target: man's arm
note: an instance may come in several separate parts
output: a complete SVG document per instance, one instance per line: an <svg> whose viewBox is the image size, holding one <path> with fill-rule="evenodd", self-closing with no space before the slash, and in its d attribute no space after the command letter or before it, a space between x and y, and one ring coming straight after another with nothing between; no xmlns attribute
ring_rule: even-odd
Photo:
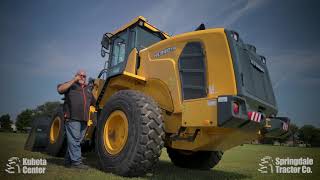
<svg viewBox="0 0 320 180"><path fill-rule="evenodd" d="M60 94L62 94L66 92L72 85L80 79L80 76L77 75L75 78L69 81L62 84L58 85L57 90Z"/></svg>

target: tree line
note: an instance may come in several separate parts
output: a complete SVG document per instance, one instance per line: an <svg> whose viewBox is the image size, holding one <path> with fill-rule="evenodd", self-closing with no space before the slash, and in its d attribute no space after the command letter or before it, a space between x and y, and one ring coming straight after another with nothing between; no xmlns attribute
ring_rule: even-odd
<svg viewBox="0 0 320 180"><path fill-rule="evenodd" d="M274 138L265 138L259 139L259 142L263 144L271 144L275 141L279 141L277 142L284 143L290 141L294 144L304 143L313 146L320 147L320 129L312 125L305 125L299 128L299 127L292 123L291 123L289 127L289 132L286 137L280 139ZM26 132L28 127L29 129L32 125L32 120L40 116L46 116L52 119L54 115L61 103L58 100L53 102L47 102L39 106L34 109L25 109L17 116L15 124L18 131L21 132ZM11 125L13 122L9 114L5 114L0 117L0 131L12 131Z"/></svg>
<svg viewBox="0 0 320 180"><path fill-rule="evenodd" d="M320 147L320 128L318 128L312 125L303 125L303 126L299 128L298 126L293 123L292 122L289 126L289 132L284 136L279 137L281 138L265 137L263 136L258 139L259 143L264 144L273 144L277 142L285 144L289 144L293 146L300 145L298 144L303 144L314 147Z"/></svg>
<svg viewBox="0 0 320 180"><path fill-rule="evenodd" d="M40 105L33 109L26 109L19 113L16 118L15 125L17 129L17 131L22 132L26 132L28 128L32 127L32 120L36 118L41 116L42 117L46 116L47 117L52 118L57 110L61 103L58 101L54 101L52 102L47 102L41 105ZM13 130L11 126L13 122L9 114L5 114L0 117L0 124L1 128L0 129L2 131L11 131Z"/></svg>

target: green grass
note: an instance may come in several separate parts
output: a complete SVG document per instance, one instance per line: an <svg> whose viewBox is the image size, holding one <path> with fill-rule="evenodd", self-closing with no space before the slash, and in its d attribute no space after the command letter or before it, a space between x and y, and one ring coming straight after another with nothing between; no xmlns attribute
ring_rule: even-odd
<svg viewBox="0 0 320 180"><path fill-rule="evenodd" d="M202 171L192 170L175 167L170 161L165 149L163 150L159 165L153 174L144 177L134 178L125 178L109 173L103 172L97 168L97 160L94 153L89 153L86 162L91 168L88 170L78 170L68 169L63 166L63 159L49 156L48 155L36 152L30 152L23 150L24 145L27 135L25 134L0 133L0 160L1 168L0 179L42 179L46 180L53 179L79 179L83 180L88 179L164 179L168 180L171 179L183 180L194 179L275 179L319 179L320 175L320 168L319 164L320 160L320 148L308 148L286 147L262 145L245 145L237 147L225 152L222 160L216 167L209 171ZM313 174L261 174L257 169L260 159L267 155L274 157L279 157L284 158L288 157L293 158L308 157L314 159L314 165L311 167ZM46 158L48 162L46 173L43 175L36 175L8 174L4 171L8 158L13 156L21 158L23 157L36 158Z"/></svg>

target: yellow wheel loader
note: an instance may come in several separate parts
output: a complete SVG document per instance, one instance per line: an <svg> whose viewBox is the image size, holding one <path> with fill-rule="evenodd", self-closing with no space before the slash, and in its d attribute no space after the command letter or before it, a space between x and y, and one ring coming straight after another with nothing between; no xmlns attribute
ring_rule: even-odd
<svg viewBox="0 0 320 180"><path fill-rule="evenodd" d="M284 117L277 117L277 107L266 63L266 58L258 54L254 46L245 43L237 32L223 28L207 29L202 24L194 31L171 36L148 23L144 17L139 16L129 23L112 33L104 33L102 41L101 55L106 58L105 66L97 78L91 81L92 91L97 101L96 106L90 108L87 132L83 142L83 150L94 150L98 155L101 167L104 171L113 173L123 176L141 176L153 170L157 162L164 146L173 164L180 167L207 170L213 168L221 159L224 151L263 136L281 137L286 135L288 131L289 119ZM64 119L60 109L56 116L48 121L47 126L40 132L36 122L26 144L26 149L33 150L41 149L54 156L63 155L65 150Z"/></svg>

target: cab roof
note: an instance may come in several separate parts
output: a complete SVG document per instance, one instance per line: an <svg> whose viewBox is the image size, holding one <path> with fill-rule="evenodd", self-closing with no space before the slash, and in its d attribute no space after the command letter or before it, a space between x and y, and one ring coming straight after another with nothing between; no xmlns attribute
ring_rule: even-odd
<svg viewBox="0 0 320 180"><path fill-rule="evenodd" d="M139 16L135 18L130 22L126 24L120 28L113 32L111 33L114 35L115 35L136 24L139 23L139 25L143 26L148 29L154 32L156 32L161 34L167 39L171 37L166 33L160 30L154 26L148 23L146 18L142 16Z"/></svg>

